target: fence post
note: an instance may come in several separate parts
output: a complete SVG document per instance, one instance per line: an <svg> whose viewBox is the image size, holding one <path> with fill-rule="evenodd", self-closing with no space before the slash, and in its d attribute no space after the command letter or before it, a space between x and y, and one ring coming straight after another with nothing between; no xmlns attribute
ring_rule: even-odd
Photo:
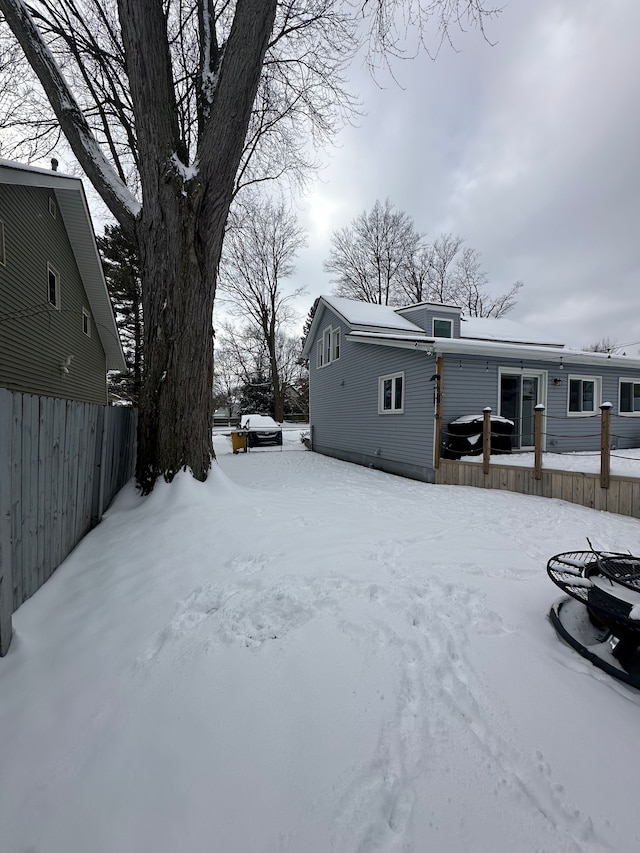
<svg viewBox="0 0 640 853"><path fill-rule="evenodd" d="M601 458L600 483L602 489L608 489L610 484L610 420L612 404L609 402L605 402L600 406L601 416L601 446L600 450Z"/></svg>
<svg viewBox="0 0 640 853"><path fill-rule="evenodd" d="M13 587L11 519L12 476L11 440L13 407L11 392L0 388L0 657L6 655L12 638Z"/></svg>
<svg viewBox="0 0 640 853"><path fill-rule="evenodd" d="M485 407L483 410L483 473L488 476L489 473L491 448L491 407Z"/></svg>
<svg viewBox="0 0 640 853"><path fill-rule="evenodd" d="M542 446L543 442L542 423L545 407L543 404L536 404L534 411L534 478L538 480L542 479Z"/></svg>
<svg viewBox="0 0 640 853"><path fill-rule="evenodd" d="M91 530L100 522L102 514L102 501L104 482L104 467L105 445L106 419L106 406L99 405L97 410L95 452L93 463L94 469L92 503L91 510Z"/></svg>

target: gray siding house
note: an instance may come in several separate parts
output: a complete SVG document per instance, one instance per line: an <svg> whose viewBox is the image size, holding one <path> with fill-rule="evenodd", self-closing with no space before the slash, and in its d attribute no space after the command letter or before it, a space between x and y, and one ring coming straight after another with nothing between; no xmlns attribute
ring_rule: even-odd
<svg viewBox="0 0 640 853"><path fill-rule="evenodd" d="M536 340L508 319L464 318L459 307L424 303L396 309L332 296L319 297L302 353L309 363L311 438L314 451L432 483L435 478L434 465L438 398L444 440L449 422L472 415L481 418L484 407L514 423L511 445L514 450L533 450L533 410L538 403L545 406L544 434L546 450L557 452L598 450L600 445L599 407L604 401L612 404L611 435L614 448L640 447L640 359L568 349L560 343Z"/></svg>
<svg viewBox="0 0 640 853"><path fill-rule="evenodd" d="M127 370L96 245L93 229L81 180L51 171L0 160L0 386L13 391L103 404L107 403L106 370Z"/></svg>

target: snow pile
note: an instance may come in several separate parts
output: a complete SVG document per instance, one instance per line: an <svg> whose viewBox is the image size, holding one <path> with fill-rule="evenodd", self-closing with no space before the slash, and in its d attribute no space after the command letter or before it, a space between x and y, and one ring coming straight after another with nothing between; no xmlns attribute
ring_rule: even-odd
<svg viewBox="0 0 640 853"><path fill-rule="evenodd" d="M308 453L294 430L285 432L285 452L260 450L234 456L227 436L215 435L219 462L205 485L182 476L143 499L126 487L100 526L85 539L46 585L14 615L16 637L8 656L0 661L0 851L53 853L201 853L293 853L435 851L451 853L630 851L640 849L635 761L640 695L596 670L558 640L545 615L557 592L544 571L549 555L584 546L587 534L597 548L640 552L640 529L636 521L541 498L416 483Z"/></svg>

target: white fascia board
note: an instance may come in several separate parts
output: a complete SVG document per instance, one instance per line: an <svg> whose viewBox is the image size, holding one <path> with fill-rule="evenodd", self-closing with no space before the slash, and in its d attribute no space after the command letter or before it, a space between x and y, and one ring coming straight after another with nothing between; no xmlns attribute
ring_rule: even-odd
<svg viewBox="0 0 640 853"><path fill-rule="evenodd" d="M355 342L366 343L381 346L410 349L416 351L424 351L430 353L434 351L435 341L433 338L426 338L424 335L420 336L386 334L382 335L377 333L365 332L351 332L346 335L346 338Z"/></svg>
<svg viewBox="0 0 640 853"><path fill-rule="evenodd" d="M597 353L568 350L563 347L552 349L547 345L516 345L500 342L487 342L465 339L438 338L397 334L388 334L382 335L370 332L351 332L345 337L355 342L409 349L444 354L490 356L552 362L566 366L573 364L588 364L594 368L609 366L634 370L640 370L640 359Z"/></svg>
<svg viewBox="0 0 640 853"><path fill-rule="evenodd" d="M445 305L445 304L429 302L422 302L394 309L399 314L403 314L404 312L421 308L428 308L438 312L459 314L462 310L459 306Z"/></svg>
<svg viewBox="0 0 640 853"><path fill-rule="evenodd" d="M56 199L96 325L97 332L105 353L107 369L126 373L127 368L108 290L103 271L82 183L80 182L79 191L71 192L67 189L55 191Z"/></svg>
<svg viewBox="0 0 640 853"><path fill-rule="evenodd" d="M623 356L610 355L603 353L585 352L558 347L554 349L544 345L517 345L500 342L485 342L477 340L463 339L445 339L439 338L434 346L438 353L462 355L464 354L536 360L560 363L564 365L573 364L588 364L601 367L610 366L621 367L626 366L631 369L640 370L640 360Z"/></svg>

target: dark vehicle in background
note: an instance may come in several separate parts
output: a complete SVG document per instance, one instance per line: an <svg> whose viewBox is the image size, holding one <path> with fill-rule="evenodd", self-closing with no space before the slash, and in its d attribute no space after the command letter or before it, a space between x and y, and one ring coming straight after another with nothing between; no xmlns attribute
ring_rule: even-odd
<svg viewBox="0 0 640 853"><path fill-rule="evenodd" d="M268 416L256 414L246 414L241 416L240 430L247 432L247 440L249 448L263 446L282 446L282 426L272 418Z"/></svg>

